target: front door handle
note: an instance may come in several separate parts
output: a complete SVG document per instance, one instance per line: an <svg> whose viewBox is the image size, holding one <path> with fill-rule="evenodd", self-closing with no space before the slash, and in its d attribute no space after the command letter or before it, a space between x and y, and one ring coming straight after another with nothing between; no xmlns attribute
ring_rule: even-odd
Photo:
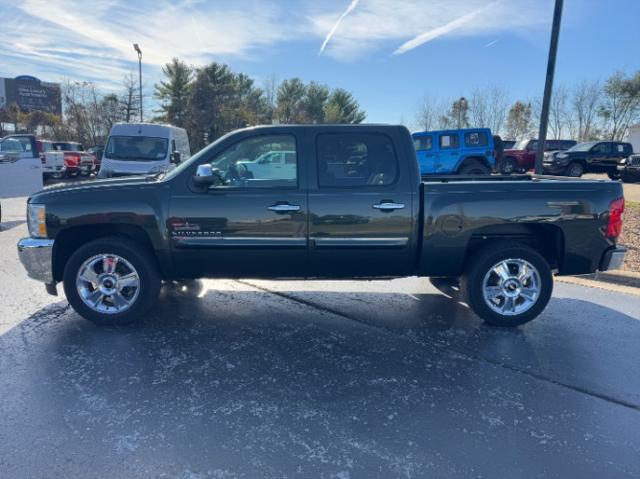
<svg viewBox="0 0 640 479"><path fill-rule="evenodd" d="M273 211L277 213L282 213L295 212L300 210L300 206L298 205L294 205L286 203L280 203L269 206L267 209Z"/></svg>
<svg viewBox="0 0 640 479"><path fill-rule="evenodd" d="M372 205L374 209L378 209L384 211L392 211L398 209L403 209L405 206L405 204L393 202L391 201L381 201L380 203Z"/></svg>

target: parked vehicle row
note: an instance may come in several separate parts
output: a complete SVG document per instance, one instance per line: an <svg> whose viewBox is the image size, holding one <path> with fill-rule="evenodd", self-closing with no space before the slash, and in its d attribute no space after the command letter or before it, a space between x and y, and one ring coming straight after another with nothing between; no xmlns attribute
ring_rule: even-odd
<svg viewBox="0 0 640 479"><path fill-rule="evenodd" d="M500 170L502 174L523 173L535 168L538 146L539 142L535 139L527 139L517 142L513 148L504 150ZM544 152L564 151L574 146L578 143L573 140L546 140Z"/></svg>

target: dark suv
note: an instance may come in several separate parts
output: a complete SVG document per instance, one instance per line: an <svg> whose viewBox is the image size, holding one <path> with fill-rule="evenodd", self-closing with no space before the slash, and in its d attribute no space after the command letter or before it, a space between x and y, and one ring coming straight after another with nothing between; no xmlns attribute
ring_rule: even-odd
<svg viewBox="0 0 640 479"><path fill-rule="evenodd" d="M538 140L533 139L521 140L516 143L513 148L504 150L503 157L500 168L500 173L507 174L529 171L535 167L536 152L538 147ZM573 140L564 140L548 139L545 143L545 152L558 151L566 150L576 145L578 143Z"/></svg>
<svg viewBox="0 0 640 479"><path fill-rule="evenodd" d="M618 179L620 174L617 167L620 160L628 157L633 153L631 144L624 142L602 141L595 141L581 143L564 152L553 152L545 155L543 162L544 174L578 177L585 173L606 173L612 179Z"/></svg>

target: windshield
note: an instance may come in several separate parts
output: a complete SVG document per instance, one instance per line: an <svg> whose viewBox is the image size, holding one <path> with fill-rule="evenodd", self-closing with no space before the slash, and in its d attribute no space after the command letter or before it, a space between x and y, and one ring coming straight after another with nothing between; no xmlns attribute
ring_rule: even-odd
<svg viewBox="0 0 640 479"><path fill-rule="evenodd" d="M77 143L61 142L57 142L53 144L54 148L59 151L84 151L84 149L82 145Z"/></svg>
<svg viewBox="0 0 640 479"><path fill-rule="evenodd" d="M166 158L168 144L168 140L165 138L136 136L110 136L104 154L105 158L120 160L145 161L159 161Z"/></svg>
<svg viewBox="0 0 640 479"><path fill-rule="evenodd" d="M566 151L572 152L570 151L581 152L585 152L590 150L597 142L584 142L586 143L581 143L576 145L572 147L568 150Z"/></svg>
<svg viewBox="0 0 640 479"><path fill-rule="evenodd" d="M515 143L515 144L513 147L513 149L518 150L524 150L528 147L527 146L531 140L525 139L527 140L521 140Z"/></svg>

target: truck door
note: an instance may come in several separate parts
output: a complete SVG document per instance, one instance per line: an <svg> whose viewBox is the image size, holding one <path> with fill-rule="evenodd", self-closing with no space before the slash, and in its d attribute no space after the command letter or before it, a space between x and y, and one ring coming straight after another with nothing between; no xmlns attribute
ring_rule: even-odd
<svg viewBox="0 0 640 479"><path fill-rule="evenodd" d="M27 196L43 188L42 164L39 155L35 138L27 135L11 135L0 139L0 197L10 197Z"/></svg>
<svg viewBox="0 0 640 479"><path fill-rule="evenodd" d="M435 173L435 158L436 153L433 142L433 135L423 135L422 134L414 136L414 144L421 174L431 174Z"/></svg>
<svg viewBox="0 0 640 479"><path fill-rule="evenodd" d="M461 156L460 143L460 136L458 132L451 132L447 133L438 134L438 139L439 153L436 160L436 173L455 173L459 165L459 161Z"/></svg>
<svg viewBox="0 0 640 479"><path fill-rule="evenodd" d="M416 254L413 199L416 193L418 171L415 162L409 165L408 159L414 151L399 151L390 136L373 130L358 132L313 133L312 141L316 157L316 168L310 169L309 196L310 271L313 277L354 277L407 275L412 272Z"/></svg>
<svg viewBox="0 0 640 479"><path fill-rule="evenodd" d="M304 170L299 154L302 137L297 131L295 134L249 134L205 158L204 163L210 163L221 180L220 184L204 189L190 185L172 194L167 228L177 275L185 277L264 277L305 276L307 272L307 226L308 212ZM268 165L281 165L276 162L260 165L265 168L250 173L246 165L252 163L267 152L293 152L297 163L287 170L280 168L271 172Z"/></svg>
<svg viewBox="0 0 640 479"><path fill-rule="evenodd" d="M601 142L594 146L590 151L590 163L597 167L602 167L607 166L611 152L611 144L607 142Z"/></svg>

